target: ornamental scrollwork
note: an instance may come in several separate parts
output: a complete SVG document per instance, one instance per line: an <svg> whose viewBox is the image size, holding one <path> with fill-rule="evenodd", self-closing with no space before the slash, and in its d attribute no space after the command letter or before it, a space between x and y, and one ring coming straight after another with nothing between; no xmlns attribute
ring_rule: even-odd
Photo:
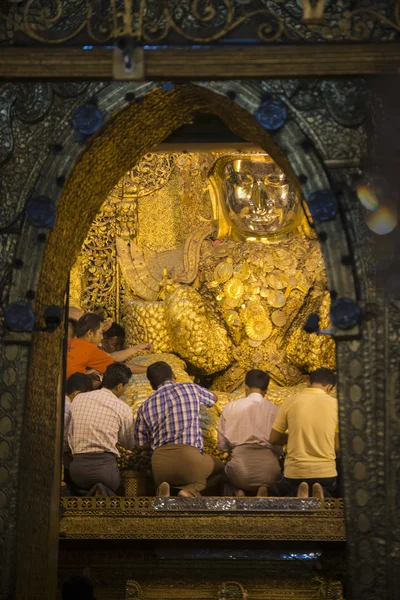
<svg viewBox="0 0 400 600"><path fill-rule="evenodd" d="M370 41L373 35L374 28L380 25L398 33L400 32L400 1L396 0L393 10L393 14L392 18L373 9L375 7L362 7L349 12L343 22L343 33L346 39L357 42L364 41Z"/></svg>
<svg viewBox="0 0 400 600"><path fill-rule="evenodd" d="M174 167L174 157L170 154L147 153L143 159L126 174L112 191L94 221L83 244L80 256L71 274L70 285L70 291L71 303L80 307L84 310L102 309L106 311L107 315L119 321L119 275L116 254L116 237L128 240L135 238L137 226L137 200L153 193L164 186L168 181Z"/></svg>
<svg viewBox="0 0 400 600"><path fill-rule="evenodd" d="M305 0L184 0L170 0L167 4L152 0L76 0L72 2L64 0L4 0L0 9L0 41L12 43L42 43L56 45L72 43L91 44L103 44L122 36L131 36L138 44L191 43L209 44L223 40L238 42L251 40L255 42L272 43L279 41L301 41L306 42L378 40L389 41L400 31L400 0L394 0L394 6L382 0L366 2L364 7L353 10L353 3L349 0L339 2L327 2L321 18L316 22L308 20Z"/></svg>

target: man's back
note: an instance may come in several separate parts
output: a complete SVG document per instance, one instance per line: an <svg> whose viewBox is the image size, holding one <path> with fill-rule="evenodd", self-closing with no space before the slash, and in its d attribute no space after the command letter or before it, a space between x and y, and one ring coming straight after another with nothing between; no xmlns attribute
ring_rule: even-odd
<svg viewBox="0 0 400 600"><path fill-rule="evenodd" d="M136 439L139 446L150 443L153 450L161 445L170 444L184 444L193 446L203 450L203 439L200 422L200 403L210 407L214 404L215 398L213 393L195 384L187 383L177 383L170 381L165 381L143 404L139 409L136 424Z"/></svg>
<svg viewBox="0 0 400 600"><path fill-rule="evenodd" d="M231 402L226 406L221 415L218 429L219 435L219 448L226 450L241 445L259 445L270 448L269 440L272 426L278 412L278 407L263 397L261 393L251 393L247 397ZM224 443L224 438L227 443Z"/></svg>
<svg viewBox="0 0 400 600"><path fill-rule="evenodd" d="M105 388L91 392L79 394L71 404L71 422L68 439L73 454L100 452L110 452L118 456L119 454L116 448L118 442L129 448L133 446L133 418L130 407L115 396L112 391Z"/></svg>
<svg viewBox="0 0 400 600"><path fill-rule="evenodd" d="M103 350L99 348L93 343L89 342L82 338L73 338L68 341L67 364L67 378L77 372L85 373L87 369L91 368L95 369L101 373L103 373L109 365L113 364L114 360L112 357Z"/></svg>
<svg viewBox="0 0 400 600"><path fill-rule="evenodd" d="M338 417L337 400L325 393L321 388L307 388L305 391L290 398L282 405L275 422L273 428L281 433L288 431L288 451L285 463L285 477L294 479L305 478L329 478L337 475L335 460L335 434L338 424Z"/></svg>

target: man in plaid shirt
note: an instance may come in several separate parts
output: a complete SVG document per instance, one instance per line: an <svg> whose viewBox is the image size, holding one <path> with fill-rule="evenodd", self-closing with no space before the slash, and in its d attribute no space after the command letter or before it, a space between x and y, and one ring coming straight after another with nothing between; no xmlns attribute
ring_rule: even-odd
<svg viewBox="0 0 400 600"><path fill-rule="evenodd" d="M199 497L204 488L216 485L223 470L223 464L217 459L204 453L204 444L200 421L200 404L210 407L214 405L216 397L213 393L197 385L189 383L176 383L171 367L161 360L149 366L147 370L147 375L154 392L138 410L135 428L135 446L143 448L150 446L153 451L152 458L152 469L158 496L169 496L171 486L179 489L178 496L185 497Z"/></svg>

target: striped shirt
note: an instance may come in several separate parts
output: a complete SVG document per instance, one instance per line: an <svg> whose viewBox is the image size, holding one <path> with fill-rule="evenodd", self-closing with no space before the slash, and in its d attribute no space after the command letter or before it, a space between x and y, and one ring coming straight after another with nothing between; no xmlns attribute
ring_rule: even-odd
<svg viewBox="0 0 400 600"><path fill-rule="evenodd" d="M216 399L213 393L195 384L187 383L176 383L168 380L158 388L142 405L138 411L135 428L135 446L145 446L150 445L153 450L163 445L170 444L181 444L193 446L204 452L204 443L200 420L200 404L210 407L214 405Z"/></svg>
<svg viewBox="0 0 400 600"><path fill-rule="evenodd" d="M103 388L97 390L77 395L71 405L71 415L68 433L68 442L73 454L110 452L119 457L117 443L128 449L133 449L134 423L131 408L122 400L115 396L111 390Z"/></svg>

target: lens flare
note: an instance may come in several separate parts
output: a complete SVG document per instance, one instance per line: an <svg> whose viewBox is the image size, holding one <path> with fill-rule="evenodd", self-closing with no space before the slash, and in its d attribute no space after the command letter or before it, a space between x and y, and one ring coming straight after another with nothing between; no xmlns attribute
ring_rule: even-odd
<svg viewBox="0 0 400 600"><path fill-rule="evenodd" d="M376 188L372 189L369 185L360 185L357 189L357 196L363 206L368 210L373 212L379 209L380 204L380 200L382 193L380 189Z"/></svg>
<svg viewBox="0 0 400 600"><path fill-rule="evenodd" d="M368 215L367 220L367 224L370 230L379 235L385 235L391 233L395 228L397 224L397 210L393 207L385 206L381 206L380 208L371 214Z"/></svg>

